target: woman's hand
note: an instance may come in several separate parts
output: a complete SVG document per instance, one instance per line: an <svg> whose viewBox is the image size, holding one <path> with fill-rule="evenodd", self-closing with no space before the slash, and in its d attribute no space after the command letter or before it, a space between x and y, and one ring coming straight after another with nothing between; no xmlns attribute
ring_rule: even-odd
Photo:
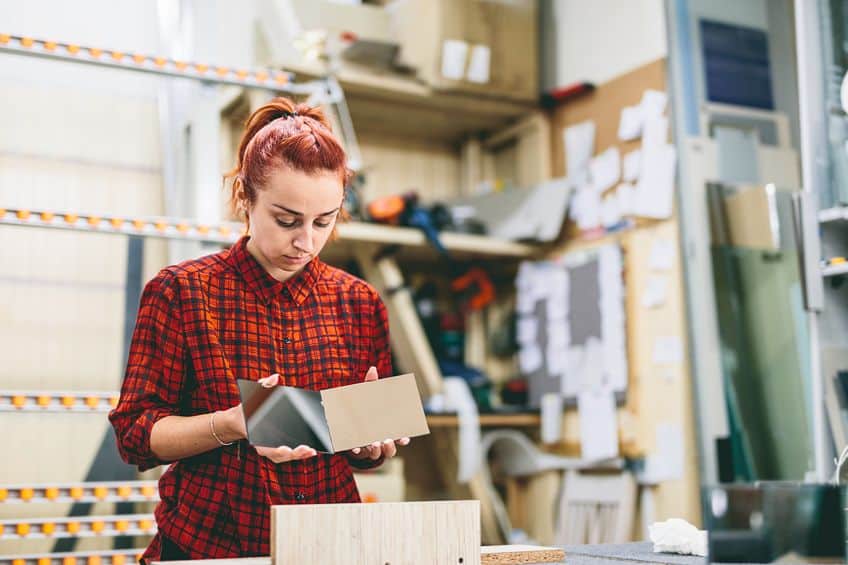
<svg viewBox="0 0 848 565"><path fill-rule="evenodd" d="M353 448L350 452L352 459L365 459L378 460L381 456L388 460L397 454L397 446L407 446L410 442L410 438L402 438L398 440L392 440L388 439L381 442L375 442L367 446L360 448Z"/></svg>
<svg viewBox="0 0 848 565"><path fill-rule="evenodd" d="M269 459L276 464L290 462L290 461L307 459L317 455L316 450L305 445L300 445L293 449L287 446L281 446L276 448L257 446L255 448L258 454Z"/></svg>
<svg viewBox="0 0 848 565"><path fill-rule="evenodd" d="M409 444L410 440L407 436L398 440L387 439L381 442L375 442L367 446L350 450L350 456L354 459L367 459L376 460L382 457L388 460L397 454L397 446L405 446ZM376 367L372 366L367 372L365 378L365 382L378 380L378 373Z"/></svg>
<svg viewBox="0 0 848 565"><path fill-rule="evenodd" d="M299 445L293 449L287 446L281 446L276 448L257 446L256 449L258 454L267 458L276 464L305 459L315 456L317 453L315 449L305 445ZM273 388L279 384L279 374L275 373L267 377L262 378L257 381L265 388Z"/></svg>

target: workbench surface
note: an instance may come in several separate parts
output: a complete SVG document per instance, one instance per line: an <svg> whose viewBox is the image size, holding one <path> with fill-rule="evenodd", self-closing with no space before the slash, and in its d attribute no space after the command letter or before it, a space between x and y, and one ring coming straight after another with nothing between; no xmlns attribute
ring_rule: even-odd
<svg viewBox="0 0 848 565"><path fill-rule="evenodd" d="M637 543L565 546L566 565L595 565L605 563L621 565L625 563L639 564L678 565L701 565L706 561L702 557L652 553L652 542L635 542ZM206 560L202 562L212 565L271 565L270 557L255 557L249 558ZM163 565L196 565L202 561L171 561L169 562L157 562Z"/></svg>

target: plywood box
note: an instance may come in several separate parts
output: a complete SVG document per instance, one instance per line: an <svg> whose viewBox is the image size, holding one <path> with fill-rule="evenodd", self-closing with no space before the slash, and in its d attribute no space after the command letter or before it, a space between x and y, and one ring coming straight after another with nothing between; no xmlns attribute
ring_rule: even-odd
<svg viewBox="0 0 848 565"><path fill-rule="evenodd" d="M324 565L409 564L426 563L480 565L480 512L479 501L437 501L431 502L376 503L368 504L280 505L271 507L271 555L273 565L316 563Z"/></svg>
<svg viewBox="0 0 848 565"><path fill-rule="evenodd" d="M401 46L400 61L413 68L421 80L437 90L465 92L524 101L536 101L538 96L538 61L537 0L486 1L476 0L395 0L386 6L394 38ZM467 70L471 59L471 49L476 45L489 47L489 77L486 83L471 82L467 74L460 80L447 79L442 72L444 42L457 39L467 43L470 48L464 65Z"/></svg>

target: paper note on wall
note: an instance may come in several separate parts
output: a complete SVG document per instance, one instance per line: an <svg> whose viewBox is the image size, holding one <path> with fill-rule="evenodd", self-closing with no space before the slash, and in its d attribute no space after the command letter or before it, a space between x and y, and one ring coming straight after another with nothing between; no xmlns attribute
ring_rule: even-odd
<svg viewBox="0 0 848 565"><path fill-rule="evenodd" d="M488 83L490 75L490 61L491 51L489 47L481 44L477 44L472 47L467 74L467 79L471 82L482 84Z"/></svg>
<svg viewBox="0 0 848 565"><path fill-rule="evenodd" d="M591 160L590 165L590 176L593 189L598 193L602 193L611 188L619 181L621 174L621 170L620 153L617 147L611 147Z"/></svg>
<svg viewBox="0 0 848 565"><path fill-rule="evenodd" d="M536 318L532 317L520 317L517 321L517 342L522 345L534 342L537 338L538 332L538 322Z"/></svg>
<svg viewBox="0 0 848 565"><path fill-rule="evenodd" d="M659 365L676 365L683 362L683 347L682 340L677 336L658 336L654 338L653 357L653 363Z"/></svg>
<svg viewBox="0 0 848 565"><path fill-rule="evenodd" d="M623 180L629 182L634 182L638 180L640 172L641 158L641 150L637 149L626 153L623 158Z"/></svg>
<svg viewBox="0 0 848 565"><path fill-rule="evenodd" d="M664 238L660 238L655 240L652 245L649 260L649 265L652 270L659 271L667 271L673 268L675 253L675 249L672 240Z"/></svg>
<svg viewBox="0 0 848 565"><path fill-rule="evenodd" d="M658 275L653 275L649 277L642 295L642 306L646 308L658 308L665 304L667 294L668 280L666 276Z"/></svg>
<svg viewBox="0 0 848 565"><path fill-rule="evenodd" d="M547 393L542 396L540 410L541 428L540 433L542 442L549 444L559 441L562 429L563 397L555 393Z"/></svg>
<svg viewBox="0 0 848 565"><path fill-rule="evenodd" d="M617 193L613 193L604 197L601 207L601 223L606 228L612 228L621 222L622 218L621 210L619 204Z"/></svg>
<svg viewBox="0 0 848 565"><path fill-rule="evenodd" d="M671 145L667 144L650 150L643 150L643 160L639 182L637 186L636 215L659 219L671 217L673 210L673 202L676 165L676 149Z"/></svg>
<svg viewBox="0 0 848 565"><path fill-rule="evenodd" d="M666 145L668 140L668 126L669 122L667 117L661 116L646 120L643 127L642 146L643 154L648 150Z"/></svg>
<svg viewBox="0 0 848 565"><path fill-rule="evenodd" d="M518 355L521 374L530 374L542 367L543 361L543 356L540 348L536 343L531 343L521 348Z"/></svg>
<svg viewBox="0 0 848 565"><path fill-rule="evenodd" d="M581 458L588 461L597 461L617 457L619 453L618 448L618 432L616 408L614 394L611 390L584 390L578 396L578 404L581 450Z"/></svg>
<svg viewBox="0 0 848 565"><path fill-rule="evenodd" d="M667 102L667 96L665 92L649 89L644 91L642 99L639 106L643 116L647 120L660 116L664 113Z"/></svg>
<svg viewBox="0 0 848 565"><path fill-rule="evenodd" d="M454 80L460 80L465 76L466 60L468 55L469 47L468 43L460 40L448 39L443 42L442 51L442 58L441 73L444 78Z"/></svg>
<svg viewBox="0 0 848 565"><path fill-rule="evenodd" d="M589 186L578 191L574 196L573 205L575 208L573 217L581 230L587 230L600 227L601 219L601 196Z"/></svg>
<svg viewBox="0 0 848 565"><path fill-rule="evenodd" d="M566 128L563 133L565 150L565 158L567 165L567 175L571 178L575 185L582 185L588 178L589 165L594 151L595 131L595 123L591 121L585 121Z"/></svg>
<svg viewBox="0 0 848 565"><path fill-rule="evenodd" d="M616 191L616 195L618 200L619 212L622 216L632 215L634 213L635 209L636 187L627 181L618 185Z"/></svg>
<svg viewBox="0 0 848 565"><path fill-rule="evenodd" d="M623 141L636 139L641 135L643 123L643 114L641 106L631 106L622 108L618 132L618 138Z"/></svg>

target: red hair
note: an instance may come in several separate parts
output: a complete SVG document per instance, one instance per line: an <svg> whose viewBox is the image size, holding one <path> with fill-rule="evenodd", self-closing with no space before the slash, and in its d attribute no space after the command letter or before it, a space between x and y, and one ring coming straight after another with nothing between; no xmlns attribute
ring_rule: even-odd
<svg viewBox="0 0 848 565"><path fill-rule="evenodd" d="M324 172L336 173L345 188L353 173L347 166L347 157L339 141L334 134L322 110L303 104L294 104L289 98L277 97L259 108L248 118L239 146L236 166L224 176L232 179L231 206L237 212L241 203L246 208L256 202L257 190L262 189L275 168L283 166L309 174Z"/></svg>

